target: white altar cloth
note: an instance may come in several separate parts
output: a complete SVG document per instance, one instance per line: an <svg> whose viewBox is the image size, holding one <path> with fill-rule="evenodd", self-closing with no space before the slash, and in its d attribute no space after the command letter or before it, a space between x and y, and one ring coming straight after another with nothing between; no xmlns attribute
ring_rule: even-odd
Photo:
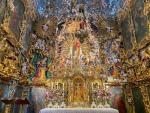
<svg viewBox="0 0 150 113"><path fill-rule="evenodd" d="M40 112L38 113L119 113L118 110L111 108L47 108L40 110Z"/></svg>

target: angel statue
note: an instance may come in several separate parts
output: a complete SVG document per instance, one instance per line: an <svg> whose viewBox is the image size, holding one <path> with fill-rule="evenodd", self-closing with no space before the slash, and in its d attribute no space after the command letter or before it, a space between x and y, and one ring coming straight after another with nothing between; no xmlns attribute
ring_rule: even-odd
<svg viewBox="0 0 150 113"><path fill-rule="evenodd" d="M29 63L27 60L26 63L25 61L22 65L22 67L21 71L23 75L27 75Z"/></svg>

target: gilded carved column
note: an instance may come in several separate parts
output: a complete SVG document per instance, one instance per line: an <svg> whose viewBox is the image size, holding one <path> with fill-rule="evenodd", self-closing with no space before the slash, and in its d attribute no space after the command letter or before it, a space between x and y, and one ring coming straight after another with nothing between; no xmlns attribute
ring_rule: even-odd
<svg viewBox="0 0 150 113"><path fill-rule="evenodd" d="M150 102L147 88L145 87L147 86L140 86L140 88L143 98L143 102L145 107L146 113L150 113Z"/></svg>
<svg viewBox="0 0 150 113"><path fill-rule="evenodd" d="M132 91L131 87L127 84L128 85L124 86L124 92L125 98L125 102L127 110L128 113L135 113L135 108L133 98Z"/></svg>
<svg viewBox="0 0 150 113"><path fill-rule="evenodd" d="M129 13L129 17L130 21L129 19L130 26L129 30L131 33L131 37L132 35L131 41L133 45L134 49L136 49L138 45L137 45L135 31L135 27L132 13L132 9L130 7Z"/></svg>
<svg viewBox="0 0 150 113"><path fill-rule="evenodd" d="M150 11L150 0L145 0L144 8L143 13L146 17L147 15L148 25L149 33L147 38L150 39L149 37L150 35L150 18L149 20L148 15Z"/></svg>

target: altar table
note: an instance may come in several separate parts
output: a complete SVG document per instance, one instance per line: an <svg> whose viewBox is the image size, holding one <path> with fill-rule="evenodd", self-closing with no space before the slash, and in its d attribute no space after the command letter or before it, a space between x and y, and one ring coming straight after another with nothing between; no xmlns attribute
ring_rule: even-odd
<svg viewBox="0 0 150 113"><path fill-rule="evenodd" d="M47 108L40 110L40 112L38 113L119 113L118 110L111 108Z"/></svg>

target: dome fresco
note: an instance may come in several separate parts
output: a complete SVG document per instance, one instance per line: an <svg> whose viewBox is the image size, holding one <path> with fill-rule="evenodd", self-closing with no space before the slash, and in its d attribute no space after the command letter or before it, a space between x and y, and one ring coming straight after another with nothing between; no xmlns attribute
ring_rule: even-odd
<svg viewBox="0 0 150 113"><path fill-rule="evenodd" d="M48 4L53 4L55 7L54 15L60 16L61 15L62 15L63 12L61 12L62 9L65 5L66 10L65 11L65 13L66 13L70 13L71 11L71 2L73 1L77 1L76 3L77 5L82 4L84 4L86 9L87 9L87 13L103 14L107 16L115 16L118 12L120 8L121 8L123 4L123 0L57 0L53 1L49 0L34 0L34 2L36 5L37 12L42 16L42 15L46 15L43 13L49 14L47 15L51 15L50 12L46 12L46 8Z"/></svg>

